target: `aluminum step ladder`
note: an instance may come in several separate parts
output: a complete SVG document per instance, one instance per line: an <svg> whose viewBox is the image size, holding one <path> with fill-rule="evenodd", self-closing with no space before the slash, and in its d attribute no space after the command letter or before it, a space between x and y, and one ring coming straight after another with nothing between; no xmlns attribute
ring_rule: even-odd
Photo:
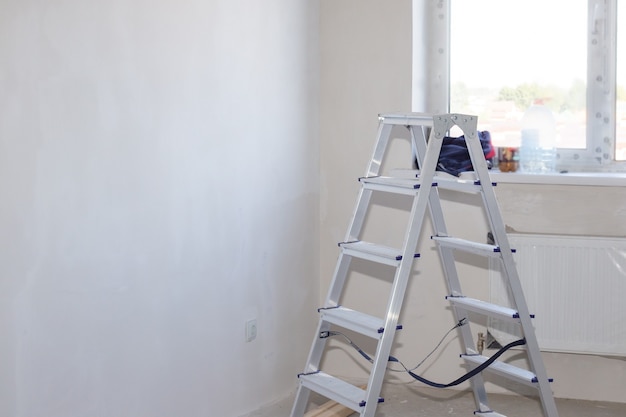
<svg viewBox="0 0 626 417"><path fill-rule="evenodd" d="M477 117L457 114L437 115L410 113L406 114L383 114L379 116L378 138L365 176L359 180L361 185L355 209L344 242L339 245L341 249L332 281L324 305L319 309L320 319L304 371L298 375L299 386L290 417L303 417L309 402L309 393L316 392L353 410L362 417L374 417L378 404L384 400L379 397L395 335L406 289L415 259L419 256L416 251L427 209L429 210L434 232L432 239L436 242L448 288L448 297L457 321L467 318L469 312L511 321L518 324L525 340L524 350L528 356L529 371L496 360L484 370L537 389L546 417L559 417L533 327L499 209L477 131ZM366 389L355 386L319 368L331 328L347 329L375 340L377 344ZM384 317L375 317L341 306L340 301L353 257L396 267ZM373 192L398 193L413 197L409 221L402 248L396 249L360 240ZM509 284L515 308L503 307L464 296L457 271L455 257L457 251L498 259L502 265L503 277ZM480 194L493 238L494 244L474 242L448 236L438 190L445 189L466 193ZM390 142L392 128L397 125L406 127L410 133L413 155L420 168L412 178L381 176L381 166ZM443 139L455 125L463 131L474 170L473 179L464 180L436 171ZM478 352L469 326L459 326L464 351L461 356L470 370L478 367L490 359ZM482 373L478 373L470 379L476 406L475 415L494 417L503 416L489 408Z"/></svg>

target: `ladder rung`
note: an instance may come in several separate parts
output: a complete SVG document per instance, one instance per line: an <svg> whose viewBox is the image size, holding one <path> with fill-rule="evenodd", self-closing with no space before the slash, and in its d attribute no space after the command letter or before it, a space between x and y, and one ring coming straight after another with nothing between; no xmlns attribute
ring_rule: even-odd
<svg viewBox="0 0 626 417"><path fill-rule="evenodd" d="M344 307L338 306L339 307L321 308L319 310L321 319L328 322L339 326L376 339L380 339L384 331L384 322L382 319ZM398 331L403 327L397 326Z"/></svg>
<svg viewBox="0 0 626 417"><path fill-rule="evenodd" d="M342 248L344 254L368 260L375 262L393 266L397 266L403 257L401 251L397 249L381 245L360 241L353 242L345 242L338 244ZM414 254L414 259L420 256L419 254Z"/></svg>
<svg viewBox="0 0 626 417"><path fill-rule="evenodd" d="M487 316L517 322L519 322L519 313L514 309L493 304L483 301L467 297L459 296L447 296L446 299L450 301L452 304L457 305L466 310L472 311L483 314ZM534 319L534 313L529 316Z"/></svg>
<svg viewBox="0 0 626 417"><path fill-rule="evenodd" d="M307 388L327 398L335 401L355 411L359 412L365 404L366 391L351 384L322 372L318 372L310 374L303 374L299 375L299 379L302 385ZM378 402L383 402L383 398L379 398Z"/></svg>
<svg viewBox="0 0 626 417"><path fill-rule="evenodd" d="M415 178L382 177L363 177L358 180L363 184L365 188L373 190L414 196L420 187L419 181Z"/></svg>
<svg viewBox="0 0 626 417"><path fill-rule="evenodd" d="M413 126L421 126L432 127L434 126L433 119L433 115L424 113L403 113L399 114L379 114L379 120L384 124L392 125Z"/></svg>
<svg viewBox="0 0 626 417"><path fill-rule="evenodd" d="M469 180L459 179L455 177L451 176L449 178L440 174L437 174L434 179L440 189L444 189L469 193L480 193L482 190L482 186L480 180ZM496 186L496 182L491 182L492 186Z"/></svg>
<svg viewBox="0 0 626 417"><path fill-rule="evenodd" d="M463 239L445 236L432 236L431 239L432 239L442 246L467 252L477 254L483 256L496 257L500 257L500 248L497 246L483 243L475 242Z"/></svg>
<svg viewBox="0 0 626 417"><path fill-rule="evenodd" d="M469 193L480 193L482 190L482 186L480 180L474 179L463 179L443 172L437 171L433 179L433 186L437 186L438 188ZM412 179L414 184L417 178L419 178L419 170L409 169L395 169L390 172L394 178L403 180ZM491 182L492 186L496 186L497 182Z"/></svg>
<svg viewBox="0 0 626 417"><path fill-rule="evenodd" d="M522 384L536 388L539 387L538 381L536 375L532 372L503 362L495 361L485 369L485 370ZM480 365L490 358L480 355L460 355L464 360L473 364ZM548 382L552 382L551 378Z"/></svg>

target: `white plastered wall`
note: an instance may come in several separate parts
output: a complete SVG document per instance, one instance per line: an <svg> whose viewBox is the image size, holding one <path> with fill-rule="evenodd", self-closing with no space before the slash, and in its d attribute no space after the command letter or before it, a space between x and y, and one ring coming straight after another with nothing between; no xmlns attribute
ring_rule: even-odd
<svg viewBox="0 0 626 417"><path fill-rule="evenodd" d="M238 416L292 393L309 348L315 317L311 314L318 300L319 173L318 158L318 5L316 1L192 0L66 0L60 1L2 0L0 10L0 415L19 417ZM249 344L244 341L245 320L258 319L258 338Z"/></svg>

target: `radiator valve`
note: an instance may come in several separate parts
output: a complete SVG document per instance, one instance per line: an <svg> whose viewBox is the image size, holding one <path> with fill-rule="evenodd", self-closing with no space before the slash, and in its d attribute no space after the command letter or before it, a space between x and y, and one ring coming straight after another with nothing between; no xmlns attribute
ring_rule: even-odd
<svg viewBox="0 0 626 417"><path fill-rule="evenodd" d="M483 333L481 332L478 333L477 344L477 350L481 356L485 346L485 338Z"/></svg>

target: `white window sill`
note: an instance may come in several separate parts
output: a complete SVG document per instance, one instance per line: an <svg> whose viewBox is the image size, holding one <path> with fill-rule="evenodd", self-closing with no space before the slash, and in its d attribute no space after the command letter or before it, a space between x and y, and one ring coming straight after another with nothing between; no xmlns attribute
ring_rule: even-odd
<svg viewBox="0 0 626 417"><path fill-rule="evenodd" d="M626 187L626 173L576 172L545 174L527 174L519 172L509 172L503 173L496 170L490 170L490 176L493 181L498 183L525 184L566 185L601 186Z"/></svg>

